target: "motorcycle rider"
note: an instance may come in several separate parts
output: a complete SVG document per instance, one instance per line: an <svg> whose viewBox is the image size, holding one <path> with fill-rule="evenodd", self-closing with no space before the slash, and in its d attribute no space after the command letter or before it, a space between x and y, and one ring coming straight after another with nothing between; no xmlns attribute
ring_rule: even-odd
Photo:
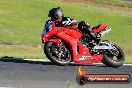
<svg viewBox="0 0 132 88"><path fill-rule="evenodd" d="M48 17L52 18L51 19L51 20L46 21L46 23L42 34L43 36L47 34L47 32L51 30L53 25L53 24L57 27L69 27L73 25L78 25L78 30L80 30L84 35L84 33L89 35L92 39L96 41L99 40L100 36L99 35L94 33L87 22L82 21L80 22L77 20L73 19L69 17L64 17L63 10L59 7L55 8L52 8L49 12Z"/></svg>

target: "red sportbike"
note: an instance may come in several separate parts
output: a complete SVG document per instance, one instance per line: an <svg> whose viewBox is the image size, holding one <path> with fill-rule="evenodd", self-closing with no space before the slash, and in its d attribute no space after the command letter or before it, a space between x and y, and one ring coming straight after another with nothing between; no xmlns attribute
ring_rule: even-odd
<svg viewBox="0 0 132 88"><path fill-rule="evenodd" d="M121 48L116 44L110 41L106 40L101 40L97 43L87 34L82 34L81 31L78 30L76 26L72 26L71 28L61 27L57 27L53 26L52 28L46 35L42 36L42 41L44 44L44 52L47 58L52 62L58 65L67 65L71 62L79 64L85 64L99 63L101 62L107 66L114 67L118 67L122 66L125 60L125 57L123 52ZM111 29L112 28L108 28L107 25L100 24L100 25L93 27L92 30L96 33L100 34L102 36L109 32Z"/></svg>

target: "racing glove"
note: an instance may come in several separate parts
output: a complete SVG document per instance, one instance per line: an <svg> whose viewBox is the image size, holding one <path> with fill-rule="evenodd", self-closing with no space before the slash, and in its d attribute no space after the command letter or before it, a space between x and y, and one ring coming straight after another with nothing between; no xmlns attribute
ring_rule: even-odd
<svg viewBox="0 0 132 88"><path fill-rule="evenodd" d="M70 18L67 18L67 20L62 22L63 26L69 26L72 22Z"/></svg>

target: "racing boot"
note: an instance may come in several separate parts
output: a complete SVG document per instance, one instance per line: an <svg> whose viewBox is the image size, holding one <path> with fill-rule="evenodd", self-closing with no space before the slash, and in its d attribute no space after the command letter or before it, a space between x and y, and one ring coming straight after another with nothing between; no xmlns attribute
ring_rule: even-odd
<svg viewBox="0 0 132 88"><path fill-rule="evenodd" d="M91 29L89 24L87 22L83 21L81 21L78 25L78 29L83 33L88 34L91 38L92 39L98 44L100 40L100 36L101 38L100 34L94 33L92 29Z"/></svg>

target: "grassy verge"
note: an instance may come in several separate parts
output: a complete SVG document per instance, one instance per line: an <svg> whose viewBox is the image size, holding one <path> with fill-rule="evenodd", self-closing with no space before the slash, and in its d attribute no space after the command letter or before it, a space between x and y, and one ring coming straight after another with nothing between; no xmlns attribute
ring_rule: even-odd
<svg viewBox="0 0 132 88"><path fill-rule="evenodd" d="M130 64L132 64L132 45L130 44L129 44L125 45L127 44L123 45L124 44L121 45L119 44L123 50L125 54L125 63Z"/></svg>
<svg viewBox="0 0 132 88"><path fill-rule="evenodd" d="M81 4L74 4L55 2L57 1L37 0L1 0L0 3L0 42L9 43L7 42L16 43L27 43L35 45L37 45L41 43L41 32L42 32L45 21L48 19L47 15L50 8L57 7L59 6L63 8L65 15L65 16L69 16L76 19L88 21L91 26L91 27L99 24L102 23L108 24L113 30L106 38L111 39L120 43L124 43L129 44L127 43L132 43L132 38L130 38L132 33L131 29L132 17L132 11L110 10L112 9L110 9L102 7L97 7L90 5L86 6Z"/></svg>
<svg viewBox="0 0 132 88"><path fill-rule="evenodd" d="M28 46L18 45L0 45L0 57L6 57L4 56L10 57L17 58L21 58L25 59L23 58L28 59L43 59L44 58L45 59L46 58L43 52L43 48L41 46L37 47Z"/></svg>
<svg viewBox="0 0 132 88"><path fill-rule="evenodd" d="M124 1L122 0L123 1L119 0L94 0L96 3L105 4L116 6L127 7L132 8L132 3L130 2L125 2L125 0Z"/></svg>

